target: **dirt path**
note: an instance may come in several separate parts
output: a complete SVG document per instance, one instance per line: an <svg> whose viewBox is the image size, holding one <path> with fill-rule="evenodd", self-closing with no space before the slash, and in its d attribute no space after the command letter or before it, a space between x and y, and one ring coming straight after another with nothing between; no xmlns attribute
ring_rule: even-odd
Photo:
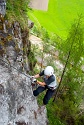
<svg viewBox="0 0 84 125"><path fill-rule="evenodd" d="M48 9L48 4L49 0L31 0L29 5L30 7L38 10L42 10L47 11Z"/></svg>

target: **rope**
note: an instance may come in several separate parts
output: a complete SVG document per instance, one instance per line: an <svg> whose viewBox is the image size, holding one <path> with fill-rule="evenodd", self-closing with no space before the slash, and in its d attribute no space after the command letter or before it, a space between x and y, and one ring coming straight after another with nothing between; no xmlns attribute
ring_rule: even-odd
<svg viewBox="0 0 84 125"><path fill-rule="evenodd" d="M20 71L16 68L14 66L10 65L10 67L14 68L16 70L20 73L29 78L31 78L31 76L26 74L25 73ZM1 60L6 64L9 65L9 63L8 63L1 58L0 59Z"/></svg>

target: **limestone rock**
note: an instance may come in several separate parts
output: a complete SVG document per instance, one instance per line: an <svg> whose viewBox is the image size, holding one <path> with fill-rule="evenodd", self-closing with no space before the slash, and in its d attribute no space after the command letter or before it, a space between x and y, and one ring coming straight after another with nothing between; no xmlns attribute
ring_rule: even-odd
<svg viewBox="0 0 84 125"><path fill-rule="evenodd" d="M33 95L31 83L30 77L23 74L23 72L26 73L26 72L22 66L23 66L23 53L22 49L23 45L22 42L20 29L18 33L20 34L15 34L13 31L15 27L12 27L12 26L8 29L6 24L6 33L0 31L0 49L4 51L3 52L1 55L1 51L0 52L0 125L45 125L47 124L47 120L46 109L40 112L42 113L38 112L38 110L39 106L38 106L36 98Z"/></svg>

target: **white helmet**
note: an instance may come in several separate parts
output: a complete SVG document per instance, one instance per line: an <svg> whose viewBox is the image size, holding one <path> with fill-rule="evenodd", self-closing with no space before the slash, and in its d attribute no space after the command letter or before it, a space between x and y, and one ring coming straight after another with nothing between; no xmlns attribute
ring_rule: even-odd
<svg viewBox="0 0 84 125"><path fill-rule="evenodd" d="M47 66L44 71L44 75L51 76L54 72L54 70L52 66Z"/></svg>

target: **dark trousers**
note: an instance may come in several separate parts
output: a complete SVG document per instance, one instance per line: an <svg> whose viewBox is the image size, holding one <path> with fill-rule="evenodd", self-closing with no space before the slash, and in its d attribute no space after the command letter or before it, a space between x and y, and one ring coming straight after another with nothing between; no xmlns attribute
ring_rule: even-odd
<svg viewBox="0 0 84 125"><path fill-rule="evenodd" d="M36 96L37 96L42 92L47 89L46 95L44 96L43 103L44 105L48 104L48 102L53 95L55 90L54 90L47 88L47 86L44 87L40 86L35 90L33 91L33 95Z"/></svg>

